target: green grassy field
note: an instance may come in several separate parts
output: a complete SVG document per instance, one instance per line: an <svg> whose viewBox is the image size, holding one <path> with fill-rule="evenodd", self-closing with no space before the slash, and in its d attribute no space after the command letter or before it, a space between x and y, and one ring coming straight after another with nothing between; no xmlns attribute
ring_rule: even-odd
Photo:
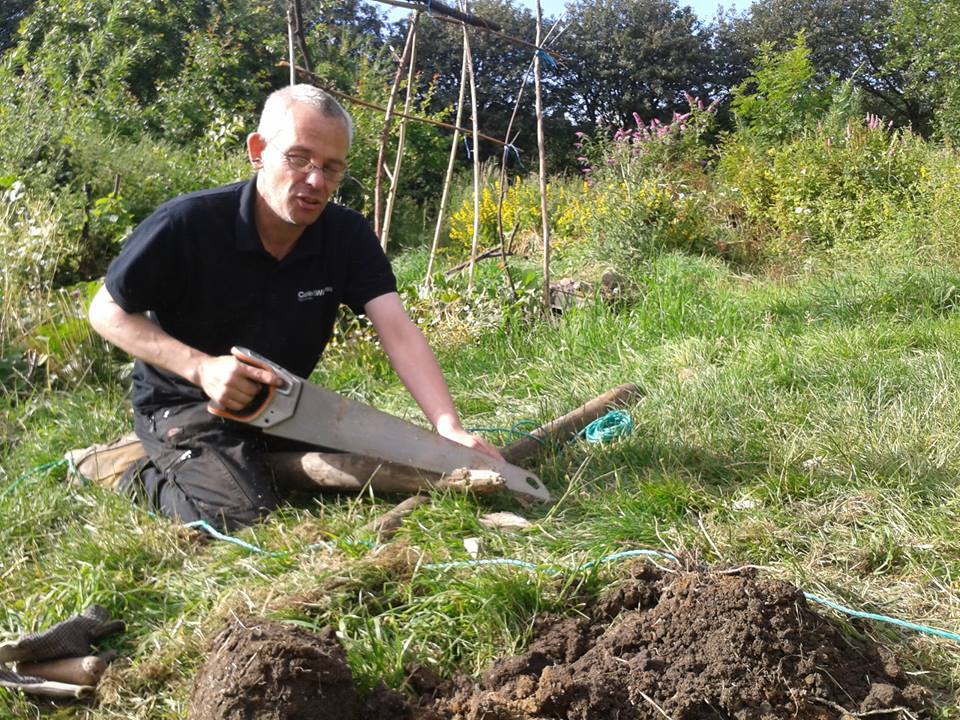
<svg viewBox="0 0 960 720"><path fill-rule="evenodd" d="M398 500L375 496L298 498L267 522L239 536L273 554L257 554L223 542L205 542L99 488L70 486L62 466L31 472L69 449L110 439L128 428L129 416L119 365L108 379L7 394L0 419L6 438L0 458L0 631L6 637L48 626L97 602L128 623L126 631L109 642L121 655L101 687L99 704L55 707L0 689L0 717L101 718L181 718L206 640L230 613L259 613L312 627L337 626L361 683L403 686L405 664L417 659L442 673L480 670L490 659L522 649L537 612L573 612L624 570L618 563L553 573L546 568L573 568L619 551L646 548L670 551L707 565L760 565L764 573L854 608L960 632L960 603L955 578L960 571L960 451L960 273L940 267L846 261L792 275L741 276L719 261L669 253L629 271L624 300L614 307L597 300L548 324L517 308L505 313L480 297L419 309L437 321L425 329L437 348L455 398L469 427L509 428L522 419L548 420L622 382L639 383L643 396L628 409L636 426L629 438L603 446L579 442L551 450L536 467L558 501L552 507L521 509L511 498L476 499L448 493L414 512L389 546L379 546L360 528ZM879 623L857 622L847 627L889 646L936 695L940 718L956 717L960 644ZM314 380L415 420L419 414L374 346L352 343L332 350ZM423 564L468 559L462 540L480 537L482 558L516 558L542 566L542 571L503 567L437 570ZM510 535L482 528L477 518L494 509L518 510L534 523L529 531ZM411 255L397 265L411 280L423 258Z"/></svg>

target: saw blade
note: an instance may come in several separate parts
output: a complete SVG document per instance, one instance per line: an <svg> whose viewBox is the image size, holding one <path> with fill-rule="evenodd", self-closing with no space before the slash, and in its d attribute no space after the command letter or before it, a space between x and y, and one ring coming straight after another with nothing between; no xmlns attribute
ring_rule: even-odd
<svg viewBox="0 0 960 720"><path fill-rule="evenodd" d="M264 428L266 433L445 474L464 468L493 470L503 477L507 488L516 493L540 501L550 500L550 493L536 475L505 461L496 459L377 409L307 382L303 382L294 414Z"/></svg>

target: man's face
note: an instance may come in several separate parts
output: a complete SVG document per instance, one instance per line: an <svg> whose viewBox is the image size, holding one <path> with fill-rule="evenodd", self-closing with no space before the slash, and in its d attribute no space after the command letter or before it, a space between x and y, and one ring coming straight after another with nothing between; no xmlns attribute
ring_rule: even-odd
<svg viewBox="0 0 960 720"><path fill-rule="evenodd" d="M327 117L309 105L292 103L278 129L270 138L253 133L248 137L248 151L250 159L259 169L257 180L258 199L257 212L269 215L260 219L269 226L277 223L304 228L317 220L337 187L337 177L345 172L349 140L346 127L339 119Z"/></svg>

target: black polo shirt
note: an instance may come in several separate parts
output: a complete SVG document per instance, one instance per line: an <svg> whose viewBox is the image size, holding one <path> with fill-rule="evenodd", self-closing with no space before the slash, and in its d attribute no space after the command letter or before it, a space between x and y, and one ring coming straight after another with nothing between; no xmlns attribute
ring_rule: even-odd
<svg viewBox="0 0 960 720"><path fill-rule="evenodd" d="M179 197L162 205L136 228L106 273L105 286L116 303L127 313L148 313L166 333L210 355L227 355L233 345L246 346L304 378L312 372L329 339L341 302L359 314L369 300L396 290L396 280L369 224L360 214L330 202L316 222L307 228L292 251L279 262L263 249L254 223L255 179ZM141 410L206 399L201 389L176 375L137 360L133 376L133 405Z"/></svg>

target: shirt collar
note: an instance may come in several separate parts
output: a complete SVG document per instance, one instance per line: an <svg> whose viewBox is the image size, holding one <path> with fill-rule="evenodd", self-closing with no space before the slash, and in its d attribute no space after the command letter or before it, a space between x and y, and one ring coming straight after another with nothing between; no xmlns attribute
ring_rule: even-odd
<svg viewBox="0 0 960 720"><path fill-rule="evenodd" d="M266 254L261 242L256 226L254 212L257 194L256 184L258 175L254 174L250 181L243 186L240 199L240 206L236 224L236 246L238 250L246 252L261 252ZM293 249L284 261L321 254L323 248L325 219L329 210L325 208L318 220L306 228Z"/></svg>

